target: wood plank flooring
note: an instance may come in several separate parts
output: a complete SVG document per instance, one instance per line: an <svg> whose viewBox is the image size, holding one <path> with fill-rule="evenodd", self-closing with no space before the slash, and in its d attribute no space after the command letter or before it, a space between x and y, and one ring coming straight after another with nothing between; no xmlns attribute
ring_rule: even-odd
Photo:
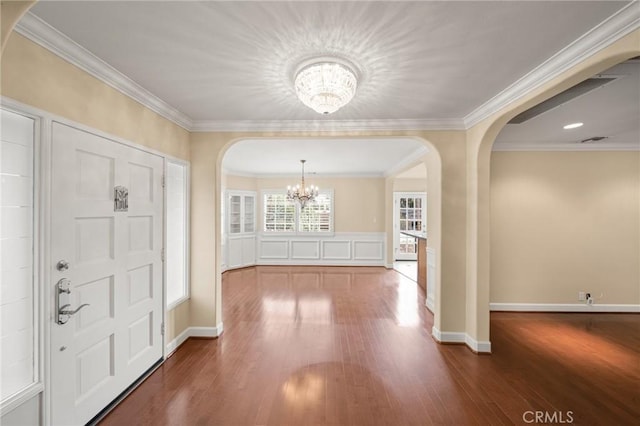
<svg viewBox="0 0 640 426"><path fill-rule="evenodd" d="M189 340L149 378L102 421L103 425L490 425L557 423L589 425L637 425L640 418L640 314L552 314L492 313L491 320L492 355L476 355L464 346L437 344L430 335L434 317L424 306L424 293L415 283L393 270L370 267L257 267L227 272L223 278L224 334L217 340Z"/></svg>

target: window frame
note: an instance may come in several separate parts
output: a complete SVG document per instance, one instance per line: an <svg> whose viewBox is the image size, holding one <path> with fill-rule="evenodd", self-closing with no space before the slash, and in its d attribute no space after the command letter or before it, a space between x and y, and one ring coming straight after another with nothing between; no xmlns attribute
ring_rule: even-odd
<svg viewBox="0 0 640 426"><path fill-rule="evenodd" d="M165 202L164 236L165 234L164 257L165 283L164 287L165 293L165 302L166 312L168 312L190 299L190 203L191 173L190 162L174 158L166 157L165 162L164 182ZM169 163L183 167L185 172L184 191L184 199L185 207L184 214L185 218L184 229L185 234L184 261L184 281L183 294L177 299L170 301L168 299L168 288L169 284L168 269L170 263L168 246L169 246L168 234L169 222L168 224L169 196L169 182L168 175Z"/></svg>
<svg viewBox="0 0 640 426"><path fill-rule="evenodd" d="M293 227L293 231L273 231L265 229L266 221L265 196L274 194L286 196L287 191L282 189L268 189L260 191L260 221L260 233L264 236L290 236L303 237L307 236L312 237L331 237L335 235L335 224L334 220L335 212L335 203L334 190L330 188L318 190L320 195L327 195L330 201L329 222L329 231L303 231L300 229L301 223L301 209L299 203L294 202L295 209Z"/></svg>
<svg viewBox="0 0 640 426"><path fill-rule="evenodd" d="M31 220L32 232L31 241L32 245L31 302L31 332L32 378L29 384L12 394L0 399L0 411L3 415L12 411L37 396L43 393L45 388L43 380L45 373L45 336L47 332L45 320L48 318L45 311L46 305L43 300L49 295L45 290L48 284L48 274L46 274L45 257L41 254L46 252L45 238L46 216L42 209L48 200L44 197L45 177L46 173L41 169L43 162L43 138L47 136L45 124L50 123L34 111L22 105L7 102L0 109L8 113L18 115L33 120L33 142L31 156L32 176L31 194L32 198L32 215Z"/></svg>

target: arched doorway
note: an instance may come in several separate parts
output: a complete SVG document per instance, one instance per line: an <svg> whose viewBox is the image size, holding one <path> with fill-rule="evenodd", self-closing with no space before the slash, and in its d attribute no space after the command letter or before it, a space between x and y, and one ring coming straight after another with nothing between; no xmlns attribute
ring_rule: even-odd
<svg viewBox="0 0 640 426"><path fill-rule="evenodd" d="M491 216L490 177L491 150L498 134L512 118L545 100L614 65L636 56L640 53L637 42L640 32L636 30L557 77L525 95L517 101L474 126L468 132L469 152L471 159L469 173L468 226L469 236L467 254L469 260L467 275L467 290L472 297L467 302L467 329L480 340L488 340L490 319L489 315L490 291L491 238L490 233Z"/></svg>
<svg viewBox="0 0 640 426"><path fill-rule="evenodd" d="M227 184L230 180L227 171L230 165L224 162L230 152L232 158L234 149L243 144L267 144L275 138L242 138L232 139L224 144L217 154L216 181L216 193L215 198L222 207L216 209L215 235L216 235L216 271L215 300L216 324L222 324L222 272L228 267L227 258L229 252L224 239L225 229L228 225L228 189ZM427 179L430 198L427 213L430 219L427 231L430 236L429 241L435 253L440 249L441 200L441 161L437 149L425 139L414 137L383 138L369 137L367 138L351 138L357 141L377 139L390 142L394 139L419 148L414 155L427 165L429 175ZM390 252L392 248L392 202L393 192L392 179L384 177L384 172L378 176L383 190L376 197L382 197L378 202L378 212L368 216L369 223L377 225L374 231L384 233L384 253L380 263L390 268ZM268 187L286 188L286 183L295 183L296 178L291 179L291 171L285 173L286 179L275 177L272 171L264 173L268 178L260 180L258 176L248 177L234 176L231 180L245 187L232 189L252 192L255 196L257 217L255 229L259 231L265 224L261 222L259 206L263 190ZM434 258L433 295L439 294L440 279L439 258ZM439 300L434 296L433 309L435 316L434 327L439 327ZM287 140L300 142L301 138L285 136L277 139L279 141ZM324 140L335 140L335 138L306 138L320 144ZM256 247L256 263L259 263L260 247ZM291 162L298 168L298 158L294 156ZM315 184L312 180L314 175L307 175L310 184ZM360 195L366 195L366 190ZM342 222L354 223L348 220ZM345 231L344 227L338 230ZM393 170L397 169L395 164Z"/></svg>

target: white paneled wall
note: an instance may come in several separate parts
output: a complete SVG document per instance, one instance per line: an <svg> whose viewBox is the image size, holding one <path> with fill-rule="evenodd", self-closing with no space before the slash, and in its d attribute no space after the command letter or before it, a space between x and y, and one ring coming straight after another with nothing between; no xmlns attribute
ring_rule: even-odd
<svg viewBox="0 0 640 426"><path fill-rule="evenodd" d="M3 110L1 114L0 189L0 341L1 376L0 393L2 400L23 390L35 382L34 331L34 237L33 214L34 186L34 119Z"/></svg>
<svg viewBox="0 0 640 426"><path fill-rule="evenodd" d="M265 233L257 237L258 251L257 263L261 265L364 265L385 266L385 233L337 233L325 236L271 235Z"/></svg>

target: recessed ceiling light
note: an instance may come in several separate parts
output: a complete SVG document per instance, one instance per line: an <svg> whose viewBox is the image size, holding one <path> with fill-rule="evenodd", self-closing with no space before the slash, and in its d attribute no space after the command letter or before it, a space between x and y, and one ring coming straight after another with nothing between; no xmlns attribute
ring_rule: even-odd
<svg viewBox="0 0 640 426"><path fill-rule="evenodd" d="M583 126L583 123L581 122L575 122L577 123L572 123L564 126L563 128L567 130L577 128Z"/></svg>

